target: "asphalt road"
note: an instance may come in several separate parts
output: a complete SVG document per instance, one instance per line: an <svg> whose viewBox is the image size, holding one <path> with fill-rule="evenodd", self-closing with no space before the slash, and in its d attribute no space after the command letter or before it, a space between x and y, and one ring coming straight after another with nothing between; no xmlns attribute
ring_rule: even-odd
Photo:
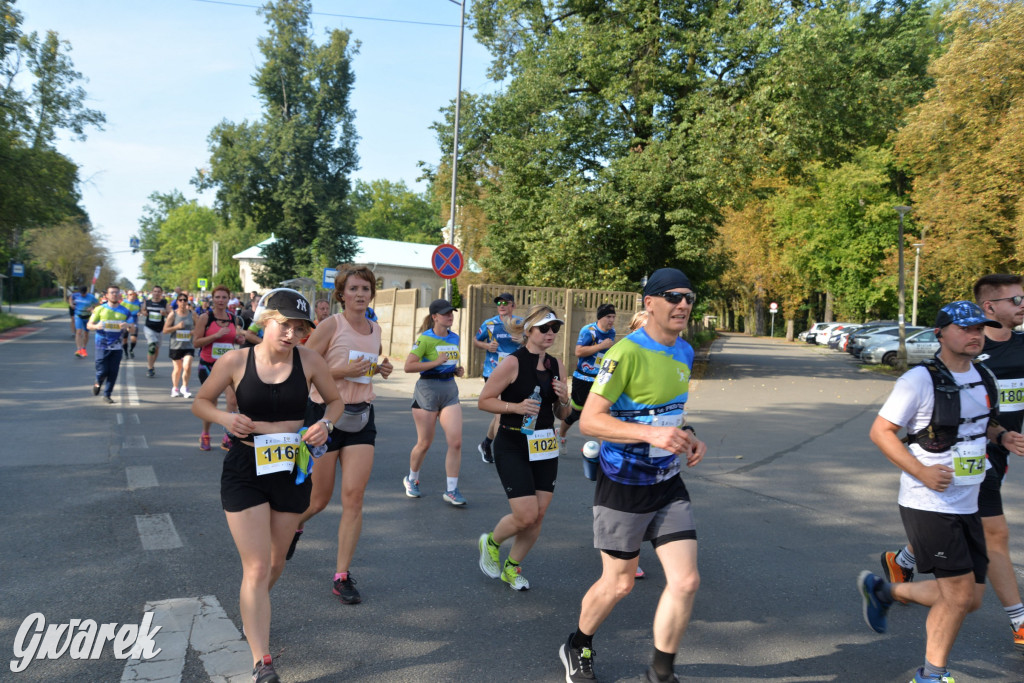
<svg viewBox="0 0 1024 683"><path fill-rule="evenodd" d="M697 513L702 581L690 627L677 656L676 671L684 681L907 681L923 658L925 609L914 607L892 609L889 635L874 635L862 621L855 579L861 569L879 570L878 555L904 542L896 505L898 475L866 438L868 428L893 379L861 371L844 355L806 346L728 335L715 343L711 372L690 391L689 419L710 448L703 464L684 473ZM89 619L102 623L139 624L147 602L219 605L227 619L240 626L237 596L241 570L219 503L220 453L197 450L198 425L186 400L169 398L169 363L163 350L155 379L146 379L144 360L124 362L116 406L103 405L91 392L92 360L75 358L66 316L33 324L37 332L0 344L0 512L7 525L0 539L0 652L14 660L15 636L25 617L41 612L49 625ZM592 484L583 478L578 454L583 440L574 429L542 536L523 566L532 590L517 594L477 569L476 538L509 509L492 466L482 463L474 450L489 418L465 400L465 451L460 487L470 504L458 510L442 502L444 445L439 433L421 474L422 499L408 499L401 484L415 435L408 409L408 381L379 389L377 462L367 491L363 532L352 571L365 601L357 606L342 606L330 593L340 502L310 522L296 555L273 592L272 649L284 681L563 681L556 649L575 625L580 598L600 571L590 532ZM651 620L664 578L653 551L645 547L640 560L648 575L617 608L595 637L596 669L602 681L635 680L650 660ZM1024 660L1013 652L1007 621L990 590L981 610L966 620L950 662L958 683L1024 680ZM97 661L62 658L32 662L22 674L0 665L0 681L42 681L211 680L199 643L205 636L198 617L183 628L190 647L176 676L161 679L149 669L128 670L108 646ZM1024 496L1014 467L1004 488L1015 561L1024 558L1020 512ZM178 537L140 533L167 522ZM156 537L175 547L147 549Z"/></svg>

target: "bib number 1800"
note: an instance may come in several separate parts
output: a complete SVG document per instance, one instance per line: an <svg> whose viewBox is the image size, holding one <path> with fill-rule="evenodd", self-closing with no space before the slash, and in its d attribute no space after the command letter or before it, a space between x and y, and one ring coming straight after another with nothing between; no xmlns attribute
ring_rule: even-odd
<svg viewBox="0 0 1024 683"><path fill-rule="evenodd" d="M289 472L293 471L299 447L299 435L295 433L278 433L265 435L255 436L253 440L255 449L256 469L257 476L278 472Z"/></svg>

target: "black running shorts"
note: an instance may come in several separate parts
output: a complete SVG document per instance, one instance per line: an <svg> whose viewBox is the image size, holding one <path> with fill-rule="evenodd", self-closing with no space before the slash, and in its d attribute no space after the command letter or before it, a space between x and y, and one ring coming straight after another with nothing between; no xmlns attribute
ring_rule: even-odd
<svg viewBox="0 0 1024 683"><path fill-rule="evenodd" d="M308 509L312 485L311 477L307 477L301 485L295 485L295 472L279 472L256 476L255 449L234 439L231 448L224 458L221 481L221 496L223 509L227 512L239 512L268 502L273 511L299 514Z"/></svg>
<svg viewBox="0 0 1024 683"><path fill-rule="evenodd" d="M973 571L976 583L983 584L986 578L988 560L983 527L978 513L968 515L933 512L899 506L900 513L908 539L912 545L919 573L933 573L938 579L960 576Z"/></svg>
<svg viewBox="0 0 1024 683"><path fill-rule="evenodd" d="M538 491L554 492L558 468L558 457L532 462L529 459L526 436L520 432L500 426L492 445L492 451L498 475L508 499L534 495Z"/></svg>

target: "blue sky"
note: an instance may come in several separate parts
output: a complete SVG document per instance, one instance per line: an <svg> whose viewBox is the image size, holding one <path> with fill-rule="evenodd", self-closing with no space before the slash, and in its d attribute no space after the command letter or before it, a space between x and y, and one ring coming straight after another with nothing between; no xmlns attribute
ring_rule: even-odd
<svg viewBox="0 0 1024 683"><path fill-rule="evenodd" d="M257 1L208 2L195 0L19 0L15 6L24 16L23 31L54 30L71 44L74 66L85 78L90 107L106 113L105 131L90 130L86 142L62 141L59 149L79 164L84 207L111 251L126 250L150 193L176 189L208 206L213 197L197 194L188 181L208 159L207 134L220 121L256 120L261 112L250 81L261 60L256 41L266 32L263 18L256 13ZM418 160L436 164L442 155L429 128L456 93L460 7L447 0L313 0L315 39L321 44L327 29L348 28L361 44L353 63L356 81L350 104L356 113L360 167L354 178L402 180L417 190ZM494 91L485 74L490 57L467 28L462 79L463 90L476 93ZM141 256L115 253L115 265L123 275L137 282ZM425 23L402 23L374 19L400 20Z"/></svg>

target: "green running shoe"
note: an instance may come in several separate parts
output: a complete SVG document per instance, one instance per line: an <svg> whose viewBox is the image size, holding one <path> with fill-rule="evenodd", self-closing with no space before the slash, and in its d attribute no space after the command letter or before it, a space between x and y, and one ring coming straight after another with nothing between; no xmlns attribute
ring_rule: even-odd
<svg viewBox="0 0 1024 683"><path fill-rule="evenodd" d="M488 540L489 538L489 533L483 533L480 537L478 542L479 552L479 566L482 572L490 578L497 578L501 575L501 571L499 561L499 548L491 545Z"/></svg>
<svg viewBox="0 0 1024 683"><path fill-rule="evenodd" d="M517 591L528 590L530 586L528 581L521 573L521 565L514 565L506 561L504 568L501 574L501 580L507 583L512 589Z"/></svg>

